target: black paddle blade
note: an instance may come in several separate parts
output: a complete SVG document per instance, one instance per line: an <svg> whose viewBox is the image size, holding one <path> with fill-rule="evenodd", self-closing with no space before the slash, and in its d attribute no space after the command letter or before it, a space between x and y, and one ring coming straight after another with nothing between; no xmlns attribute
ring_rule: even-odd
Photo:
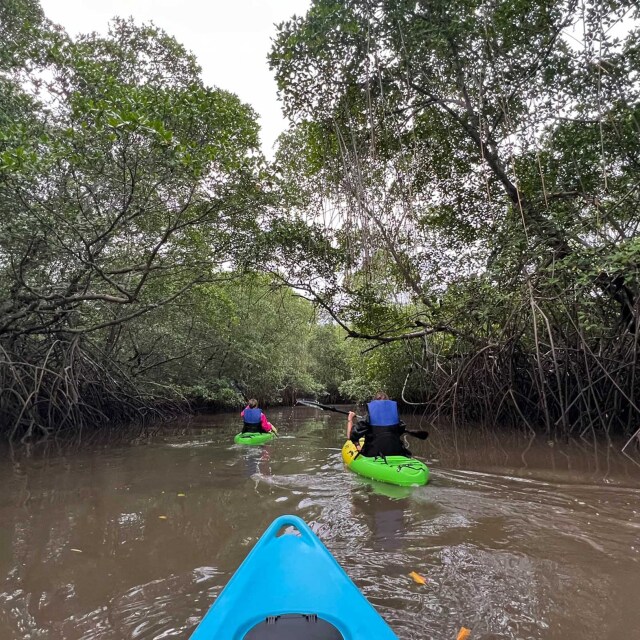
<svg viewBox="0 0 640 640"><path fill-rule="evenodd" d="M406 434L421 440L426 440L430 434L426 431L415 431L405 430Z"/></svg>
<svg viewBox="0 0 640 640"><path fill-rule="evenodd" d="M295 404L299 404L305 406L309 406L309 407L321 409L322 408L317 402L308 400L302 400L298 399Z"/></svg>

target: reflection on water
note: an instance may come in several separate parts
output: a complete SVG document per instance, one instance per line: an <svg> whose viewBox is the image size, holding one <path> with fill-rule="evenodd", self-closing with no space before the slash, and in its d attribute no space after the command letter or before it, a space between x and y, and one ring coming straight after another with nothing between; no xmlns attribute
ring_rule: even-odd
<svg viewBox="0 0 640 640"><path fill-rule="evenodd" d="M231 442L239 426L234 415L204 416L137 446L109 446L81 452L62 451L26 459L4 456L0 473L0 639L162 639L187 637L261 533L275 516L290 512L303 516L401 638L454 638L461 625L472 629L472 640L521 639L579 640L640 637L640 607L640 470L610 448L580 442L552 443L474 429L433 428L431 440L412 444L413 451L432 465L432 484L418 488L400 488L363 479L343 469L340 454L344 429L343 421L335 415L299 408L270 413L282 436L265 447L240 447ZM407 575L414 570L427 578L427 585L418 585Z"/></svg>

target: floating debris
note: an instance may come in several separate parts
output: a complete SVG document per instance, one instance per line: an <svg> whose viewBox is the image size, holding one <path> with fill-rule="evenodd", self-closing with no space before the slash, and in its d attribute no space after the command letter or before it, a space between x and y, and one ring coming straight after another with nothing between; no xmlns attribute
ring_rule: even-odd
<svg viewBox="0 0 640 640"><path fill-rule="evenodd" d="M408 574L417 584L421 584L422 585L426 584L427 580L422 576L413 570L412 572Z"/></svg>

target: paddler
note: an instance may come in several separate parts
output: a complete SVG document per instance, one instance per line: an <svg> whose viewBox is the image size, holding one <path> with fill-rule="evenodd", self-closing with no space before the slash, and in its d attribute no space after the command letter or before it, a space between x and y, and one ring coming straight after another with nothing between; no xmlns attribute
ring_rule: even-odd
<svg viewBox="0 0 640 640"><path fill-rule="evenodd" d="M275 430L272 424L267 419L265 414L258 406L258 402L255 398L250 398L245 409L240 413L244 421L243 433L251 432L252 433L270 432Z"/></svg>
<svg viewBox="0 0 640 640"><path fill-rule="evenodd" d="M360 449L360 453L365 457L388 456L396 455L411 456L410 452L404 444L401 437L405 430L405 424L400 420L397 402L390 400L387 394L379 391L367 405L367 415L353 425L358 416L353 412L349 412L347 420L347 437ZM359 440L364 437L363 447L359 447Z"/></svg>

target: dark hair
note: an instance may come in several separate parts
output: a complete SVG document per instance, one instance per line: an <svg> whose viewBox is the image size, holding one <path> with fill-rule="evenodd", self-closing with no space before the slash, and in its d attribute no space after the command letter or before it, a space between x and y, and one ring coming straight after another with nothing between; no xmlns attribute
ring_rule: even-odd
<svg viewBox="0 0 640 640"><path fill-rule="evenodd" d="M258 406L258 402L257 399L253 398L252 398L248 400L248 406L251 408L255 408Z"/></svg>
<svg viewBox="0 0 640 640"><path fill-rule="evenodd" d="M375 394L374 399L375 400L387 400L389 399L388 395L384 392L383 391L379 391Z"/></svg>

